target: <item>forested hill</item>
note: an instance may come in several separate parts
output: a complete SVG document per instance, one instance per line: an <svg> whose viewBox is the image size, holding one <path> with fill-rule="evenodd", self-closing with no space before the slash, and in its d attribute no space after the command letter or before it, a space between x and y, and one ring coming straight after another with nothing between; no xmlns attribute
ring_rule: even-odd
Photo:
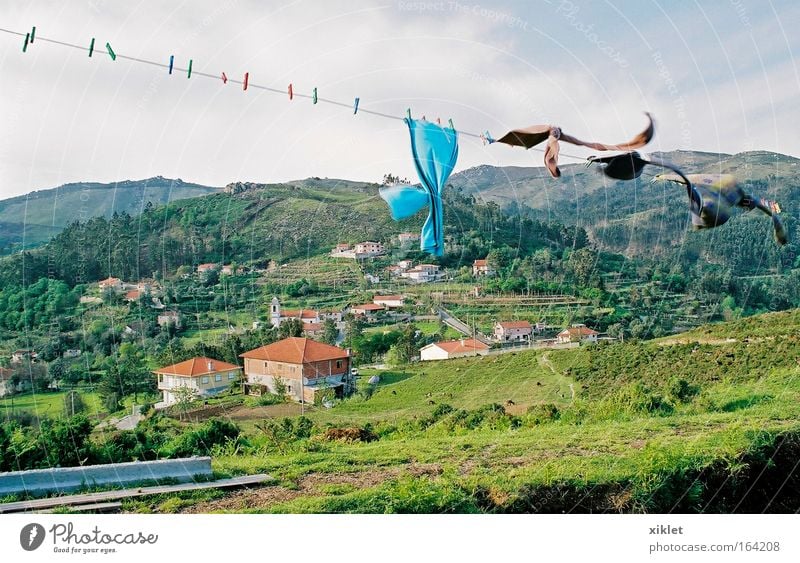
<svg viewBox="0 0 800 563"><path fill-rule="evenodd" d="M7 253L21 249L24 240L24 248L31 248L45 242L76 220L85 220L100 216L109 218L115 213L139 214L148 204L158 205L182 199L220 192L219 188L211 187L158 176L142 180L128 180L112 183L82 182L66 184L56 188L35 191L28 194L0 201L0 252Z"/></svg>
<svg viewBox="0 0 800 563"><path fill-rule="evenodd" d="M687 173L728 173L736 175L745 187L756 195L779 201L783 210L783 218L790 230L791 244L781 250L771 240L771 225L761 213L738 214L722 228L698 232L691 232L685 190L670 182L653 183L650 174L658 173L658 168L648 167L640 179L627 182L614 181L602 175L597 167L587 167L582 164L568 164L562 167L562 179L551 179L543 167L502 167L482 166L455 173L451 179L453 185L483 201L493 201L509 213L584 227L599 249L635 256L662 255L670 259L706 260L748 275L781 270L793 264L798 248L797 218L800 214L800 159L767 151L752 151L734 155L684 151L653 154L678 165Z"/></svg>
<svg viewBox="0 0 800 563"><path fill-rule="evenodd" d="M372 240L388 242L404 231L418 232L425 219L425 210L402 222L392 221L385 203L378 195L378 185L340 180L324 180L315 178L286 184L233 183L220 193L177 201L162 206L147 208L139 215L117 214L108 219L99 217L71 225L43 247L4 258L0 264L0 283L14 285L28 284L44 276L57 277L71 285L98 280L110 275L131 280L155 275L172 276L181 265L190 267L205 262L234 262L266 265L271 259L280 262L327 254L336 243ZM504 214L494 204L475 204L472 198L452 189L446 194L445 215L448 253L437 262L449 266L471 265L475 258L484 258L492 248L507 247L527 255L540 248L547 248L559 254L566 248L579 249L589 242L583 230ZM416 260L432 261L433 257L412 250L411 257Z"/></svg>

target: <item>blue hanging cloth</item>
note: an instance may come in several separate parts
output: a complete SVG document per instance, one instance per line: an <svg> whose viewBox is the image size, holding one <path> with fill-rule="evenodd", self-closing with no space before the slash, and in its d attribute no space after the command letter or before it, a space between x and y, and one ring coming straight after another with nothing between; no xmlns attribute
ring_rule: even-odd
<svg viewBox="0 0 800 563"><path fill-rule="evenodd" d="M410 217L428 205L428 216L422 228L420 243L421 250L440 257L443 253L444 245L443 225L442 190L454 167L458 156L457 132L451 128L444 128L431 122L405 118L410 133L412 154L421 185L410 186L400 185L381 188L380 195L388 204L392 218L398 220Z"/></svg>

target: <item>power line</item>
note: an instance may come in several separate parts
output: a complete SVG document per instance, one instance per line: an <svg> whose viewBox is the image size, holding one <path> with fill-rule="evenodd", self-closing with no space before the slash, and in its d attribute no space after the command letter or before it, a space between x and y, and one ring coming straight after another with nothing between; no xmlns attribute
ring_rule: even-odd
<svg viewBox="0 0 800 563"><path fill-rule="evenodd" d="M121 59L153 66L164 69L184 72L188 73L189 69L163 63L121 54L114 51L115 59ZM337 106L353 110L353 104L299 92L293 90L291 95L306 99L315 99L319 102ZM54 44L75 49L89 53L92 49L89 47L36 35L35 40ZM359 104L358 112L394 120L403 121L407 118L364 108ZM248 87L282 95L288 95L286 90L258 84L248 81ZM192 69L192 75L221 81L221 76ZM461 130L454 129L458 134L483 140L488 140L484 135ZM1 28L0 32L25 38L29 34ZM586 157L581 157L560 152L560 156L584 161ZM244 81L226 77L227 82L243 85ZM533 147L529 150L544 153L545 149Z"/></svg>

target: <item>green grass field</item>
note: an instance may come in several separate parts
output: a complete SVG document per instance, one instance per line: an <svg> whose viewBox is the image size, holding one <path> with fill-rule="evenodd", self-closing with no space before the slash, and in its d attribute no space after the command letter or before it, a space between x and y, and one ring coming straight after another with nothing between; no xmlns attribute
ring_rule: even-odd
<svg viewBox="0 0 800 563"><path fill-rule="evenodd" d="M68 391L36 393L26 393L0 399L0 418L5 418L8 414L25 412L40 417L46 417L56 418L64 415L64 397ZM97 392L78 390L86 406L86 411L89 415L102 413L106 412L103 408Z"/></svg>

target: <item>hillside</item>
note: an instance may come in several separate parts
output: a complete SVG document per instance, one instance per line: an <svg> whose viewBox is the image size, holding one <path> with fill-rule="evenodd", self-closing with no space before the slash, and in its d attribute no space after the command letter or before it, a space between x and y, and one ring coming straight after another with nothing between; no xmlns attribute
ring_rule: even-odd
<svg viewBox="0 0 800 563"><path fill-rule="evenodd" d="M690 232L685 194L672 183L652 183L649 174L657 169L649 169L636 181L620 182L605 178L596 167L586 167L581 164L568 164L562 167L563 177L559 180L551 179L543 167L522 168L481 166L453 174L452 184L480 200L493 201L509 212L584 227L601 249L636 256L657 254L672 255L679 247L679 252L736 267L753 255L760 256L758 267L778 268L781 253L772 245L765 248L764 241L771 238L769 222L756 213L735 217L721 229L699 232ZM705 153L693 151L676 151L653 154L676 164L688 172L731 173L737 175L748 188L758 195L779 201L790 230L791 247L796 247L798 240L794 219L800 210L800 159L764 151L753 151L733 155ZM786 248L783 255L795 252Z"/></svg>
<svg viewBox="0 0 800 563"><path fill-rule="evenodd" d="M24 248L30 248L48 240L72 222L78 220L84 221L97 216L110 217L115 213L139 214L148 204L159 205L175 201L219 192L220 189L158 176L142 180L128 180L106 184L91 182L69 183L56 188L40 190L0 201L0 252L7 253L21 248L24 240Z"/></svg>

